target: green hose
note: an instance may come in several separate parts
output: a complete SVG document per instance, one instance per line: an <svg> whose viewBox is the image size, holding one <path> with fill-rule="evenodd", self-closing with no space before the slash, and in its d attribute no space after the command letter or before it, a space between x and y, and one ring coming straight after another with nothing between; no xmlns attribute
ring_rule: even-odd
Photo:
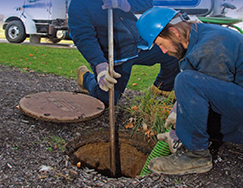
<svg viewBox="0 0 243 188"><path fill-rule="evenodd" d="M162 141L158 141L153 149L145 163L145 164L140 174L140 176L142 176L147 175L151 173L148 168L148 163L149 165L150 160L156 157L166 156L170 154L170 150L168 144L166 142ZM169 129L164 132L167 132L171 129Z"/></svg>
<svg viewBox="0 0 243 188"><path fill-rule="evenodd" d="M206 23L210 23L224 25L229 25L227 26L232 27L236 29L242 34L243 34L243 30L237 26L233 24L236 24L242 22L243 22L243 19L234 18L228 17L198 17L202 22Z"/></svg>

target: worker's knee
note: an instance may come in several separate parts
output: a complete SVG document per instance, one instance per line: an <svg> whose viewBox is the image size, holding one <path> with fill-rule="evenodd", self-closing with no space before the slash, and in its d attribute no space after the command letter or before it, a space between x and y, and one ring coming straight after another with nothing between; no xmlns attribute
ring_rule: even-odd
<svg viewBox="0 0 243 188"><path fill-rule="evenodd" d="M185 88L190 87L194 87L194 84L192 83L196 82L194 81L200 77L200 73L196 71L192 70L188 70L181 72L176 76L175 81L175 86L174 84L175 90L182 90L180 89L187 87Z"/></svg>

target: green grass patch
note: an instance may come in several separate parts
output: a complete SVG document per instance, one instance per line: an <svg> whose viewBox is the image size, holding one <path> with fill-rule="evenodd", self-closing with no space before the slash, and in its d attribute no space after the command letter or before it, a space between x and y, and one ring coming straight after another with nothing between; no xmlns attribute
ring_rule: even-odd
<svg viewBox="0 0 243 188"><path fill-rule="evenodd" d="M53 149L60 149L61 151L65 151L65 142L66 144L65 140L58 136L54 135L53 136L47 137L44 138L45 142L47 146L47 150L49 151L53 151Z"/></svg>
<svg viewBox="0 0 243 188"><path fill-rule="evenodd" d="M79 66L85 65L91 70L87 62L77 49L71 49L57 48L38 46L33 46L21 44L0 43L1 54L0 55L0 64L4 65L9 66L17 67L22 69L22 71L30 71L28 70L44 73L59 75L68 78L72 79L76 79L76 71ZM160 69L160 65L158 64L152 66L138 66L140 65L133 66L131 76L127 88L135 90L146 90L154 81Z"/></svg>
<svg viewBox="0 0 243 188"><path fill-rule="evenodd" d="M174 96L172 94L167 98L161 97L154 94L149 91L145 91L142 95L130 100L130 106L125 108L124 110L128 111L131 115L130 121L126 124L126 128L132 128L133 132L141 130L141 131L145 132L145 135L149 137L152 136L156 135L159 133L163 133L166 131L164 125L167 118L173 106L173 104L175 100Z"/></svg>
<svg viewBox="0 0 243 188"><path fill-rule="evenodd" d="M77 50L69 49L64 49L54 48L39 46L21 45L17 44L7 44L1 43L0 46L2 52L0 55L0 63L3 65L12 66L20 68L24 70L30 70L42 73L49 73L53 74L60 75L67 78L76 78L76 70L78 66L85 65L89 65L83 57Z"/></svg>

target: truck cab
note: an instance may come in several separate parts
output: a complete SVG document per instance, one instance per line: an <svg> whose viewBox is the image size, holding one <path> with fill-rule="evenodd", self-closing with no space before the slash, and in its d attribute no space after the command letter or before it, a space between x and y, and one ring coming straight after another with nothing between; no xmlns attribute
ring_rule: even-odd
<svg viewBox="0 0 243 188"><path fill-rule="evenodd" d="M30 37L30 42L39 43L42 37L46 38L49 42L56 43L65 38L70 39L67 34L68 32L68 25L67 21L68 11L68 7L70 0L23 0L23 2L20 6L16 5L14 11L5 16L3 27L5 31L5 35L7 40L12 43L20 43L24 41L26 37Z"/></svg>

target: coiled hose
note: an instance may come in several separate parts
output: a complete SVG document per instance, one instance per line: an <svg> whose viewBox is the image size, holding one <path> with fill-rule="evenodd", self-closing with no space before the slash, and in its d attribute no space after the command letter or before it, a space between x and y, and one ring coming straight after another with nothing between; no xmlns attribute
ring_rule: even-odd
<svg viewBox="0 0 243 188"><path fill-rule="evenodd" d="M166 142L162 141L158 141L154 147L152 151L148 157L148 159L147 159L143 168L140 174L140 176L142 176L147 175L151 173L148 168L148 163L149 165L150 160L156 157L166 156L170 154L170 150L168 144ZM170 128L165 131L165 132L169 132Z"/></svg>

